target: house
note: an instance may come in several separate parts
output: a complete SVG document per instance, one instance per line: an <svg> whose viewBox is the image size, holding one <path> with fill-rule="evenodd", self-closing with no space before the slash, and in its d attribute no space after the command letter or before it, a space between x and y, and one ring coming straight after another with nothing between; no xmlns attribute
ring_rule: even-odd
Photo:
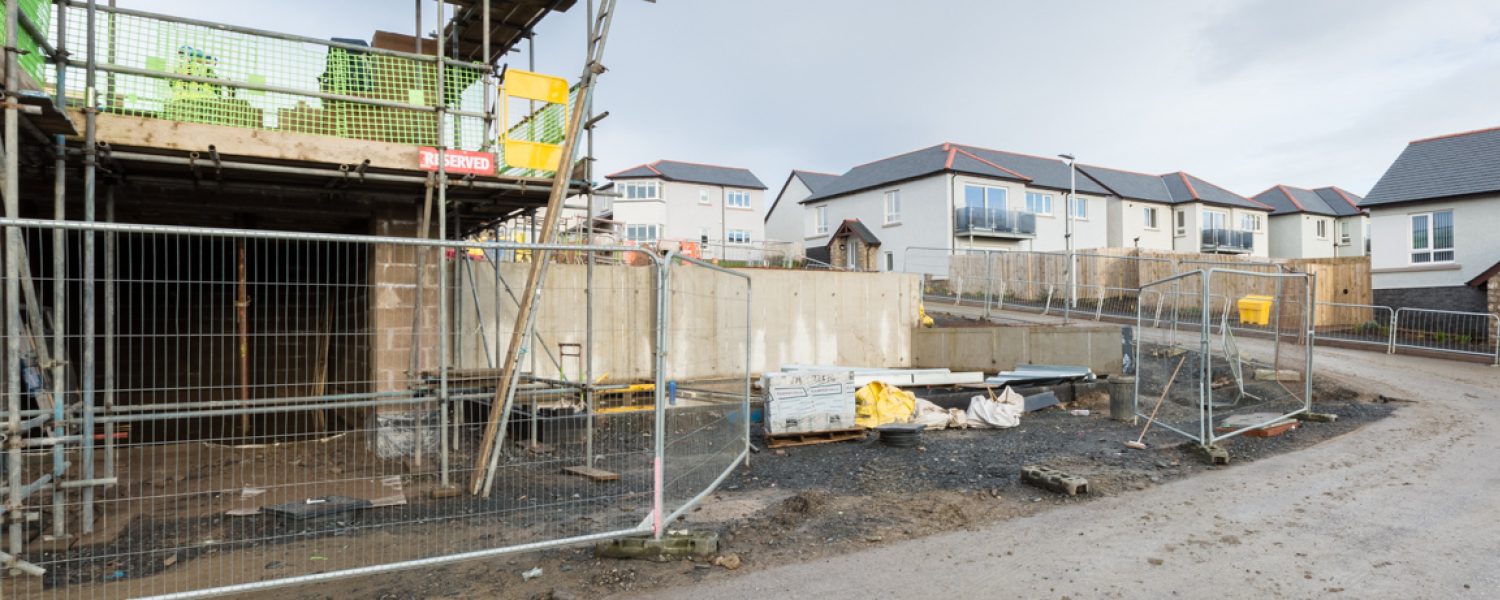
<svg viewBox="0 0 1500 600"><path fill-rule="evenodd" d="M881 243L877 261L879 270L905 270L907 253L942 252L960 248L1060 251L1067 249L1068 207L1072 208L1071 227L1075 249L1138 245L1151 248L1266 254L1264 220L1270 208L1185 173L1148 175L1079 164L1076 170L1064 160L957 144L945 143L860 165L833 179L816 179L805 198L792 203L797 194L784 190L766 220L782 235L791 235L800 216L800 238L808 248L827 247L842 222L859 220ZM1071 186L1076 186L1076 202L1069 204L1066 200ZM793 174L787 187L795 180L807 181Z"/></svg>
<svg viewBox="0 0 1500 600"><path fill-rule="evenodd" d="M699 244L703 257L742 260L760 253L757 249L764 241L764 222L760 215L766 186L748 169L665 160L661 160L626 169L606 176L616 194L611 204L612 219L618 223L625 241L638 244L675 243L690 255L692 244Z"/></svg>
<svg viewBox="0 0 1500 600"><path fill-rule="evenodd" d="M857 219L845 220L830 237L826 246L807 248L807 257L847 271L878 271L881 242L870 229Z"/></svg>
<svg viewBox="0 0 1500 600"><path fill-rule="evenodd" d="M1266 223L1271 207L1181 171L1159 175L1148 174L1090 165L1080 165L1079 170L1108 190L1109 247L1132 247L1195 252L1267 256L1269 243Z"/></svg>
<svg viewBox="0 0 1500 600"><path fill-rule="evenodd" d="M1370 212L1372 285L1375 303L1396 308L1405 307L1500 314L1500 237L1493 228L1500 224L1500 127L1411 141L1359 205Z"/></svg>
<svg viewBox="0 0 1500 600"><path fill-rule="evenodd" d="M1269 219L1270 235L1270 257L1275 258L1317 258L1363 256L1367 254L1369 218L1366 210L1359 208L1360 197L1335 186L1307 189L1284 185L1276 185L1254 196L1254 200L1274 207Z"/></svg>
<svg viewBox="0 0 1500 600"><path fill-rule="evenodd" d="M805 236L804 230L803 209L799 203L804 199L821 190L839 175L802 170L792 170L763 219L766 239L783 242L795 242L798 247ZM778 207L789 207L778 211Z"/></svg>

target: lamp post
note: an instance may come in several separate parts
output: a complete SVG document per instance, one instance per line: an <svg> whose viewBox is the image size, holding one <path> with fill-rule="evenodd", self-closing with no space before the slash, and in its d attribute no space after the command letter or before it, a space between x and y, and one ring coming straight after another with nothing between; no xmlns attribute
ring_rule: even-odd
<svg viewBox="0 0 1500 600"><path fill-rule="evenodd" d="M1076 194L1076 158L1071 154L1059 154L1058 157L1066 161L1070 170L1070 191L1065 203L1065 246L1067 265L1069 292L1068 306L1072 308L1077 306L1076 283L1076 275L1073 237Z"/></svg>

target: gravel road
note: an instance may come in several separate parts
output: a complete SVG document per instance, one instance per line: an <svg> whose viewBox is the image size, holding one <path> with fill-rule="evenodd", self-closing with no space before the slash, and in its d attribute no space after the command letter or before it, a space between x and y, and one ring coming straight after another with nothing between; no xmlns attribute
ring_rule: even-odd
<svg viewBox="0 0 1500 600"><path fill-rule="evenodd" d="M891 543L870 549L678 588L651 591L647 597L692 599L835 598L1155 598L1178 597L1280 598L1500 598L1500 402L1500 369L1477 364L1331 348L1317 349L1316 370L1372 392L1413 401L1387 419L1307 449L1073 507L1005 521L980 528ZM1266 344L1244 341L1248 354L1264 352Z"/></svg>

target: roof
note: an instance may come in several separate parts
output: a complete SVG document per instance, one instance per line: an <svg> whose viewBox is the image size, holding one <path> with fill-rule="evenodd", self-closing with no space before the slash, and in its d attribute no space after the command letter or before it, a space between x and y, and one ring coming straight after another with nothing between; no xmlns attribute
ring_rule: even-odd
<svg viewBox="0 0 1500 600"><path fill-rule="evenodd" d="M868 246L877 246L882 245L880 241L859 219L846 219L840 226L830 237L830 245L838 238L846 234L856 236Z"/></svg>
<svg viewBox="0 0 1500 600"><path fill-rule="evenodd" d="M983 176L1022 182L1030 186L1066 190L1075 184L1068 163L1059 159L950 143L944 143L854 167L801 202L805 203L823 200L944 172ZM1140 200L1172 204L1199 202L1260 210L1271 208L1183 172L1160 175L1152 175L1089 165L1079 164L1075 190L1084 194L1114 195Z"/></svg>
<svg viewBox="0 0 1500 600"><path fill-rule="evenodd" d="M1500 273L1500 262L1498 262L1474 278L1467 282L1468 286L1476 288L1487 285L1490 279Z"/></svg>
<svg viewBox="0 0 1500 600"><path fill-rule="evenodd" d="M801 181L811 194L815 194L838 178L838 175L833 174L793 169L762 219L767 222L775 210L790 183L794 179Z"/></svg>
<svg viewBox="0 0 1500 600"><path fill-rule="evenodd" d="M669 181L695 183L764 190L768 188L748 169L666 160L660 160L655 162L636 166L605 176L612 180L628 179L657 178Z"/></svg>
<svg viewBox="0 0 1500 600"><path fill-rule="evenodd" d="M1411 141L1360 204L1366 207L1487 193L1500 192L1500 127Z"/></svg>
<svg viewBox="0 0 1500 600"><path fill-rule="evenodd" d="M1066 162L1056 159L949 143L944 143L868 163L854 167L802 202L813 202L940 173L958 173L1018 181L1034 186L1065 190L1070 187L1070 173ZM1076 189L1082 193L1107 194L1108 190L1086 177L1078 177Z"/></svg>
<svg viewBox="0 0 1500 600"><path fill-rule="evenodd" d="M1254 196L1254 200L1273 207L1272 216L1304 213L1338 217L1353 216L1363 214L1364 210L1357 207L1359 197L1334 186L1312 189L1307 189L1284 185L1276 185Z"/></svg>
<svg viewBox="0 0 1500 600"><path fill-rule="evenodd" d="M537 24L552 11L563 12L569 10L577 0L488 0L490 7L491 45L491 61L504 55L522 40L531 37ZM445 26L444 39L450 39L449 34L456 26L458 33L458 57L481 62L490 62L483 59L483 16L481 0L455 0L453 19Z"/></svg>
<svg viewBox="0 0 1500 600"><path fill-rule="evenodd" d="M1080 171L1102 184L1117 196L1137 200L1175 204L1198 202L1223 206L1261 210L1271 210L1271 206L1244 197L1193 175L1181 171L1159 175L1154 175L1090 165L1080 165Z"/></svg>

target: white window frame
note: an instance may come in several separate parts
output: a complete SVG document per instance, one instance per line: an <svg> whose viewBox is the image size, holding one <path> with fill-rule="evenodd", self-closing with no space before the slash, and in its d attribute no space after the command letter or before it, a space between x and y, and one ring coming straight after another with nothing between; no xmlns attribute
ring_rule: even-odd
<svg viewBox="0 0 1500 600"><path fill-rule="evenodd" d="M1328 240L1327 219L1316 218L1315 229L1317 239Z"/></svg>
<svg viewBox="0 0 1500 600"><path fill-rule="evenodd" d="M1039 216L1052 216L1053 200L1053 195L1049 193L1027 191L1025 194L1025 207L1027 211Z"/></svg>
<svg viewBox="0 0 1500 600"><path fill-rule="evenodd" d="M968 188L976 188L983 191L984 201L983 209L989 209L998 208L1002 210L1008 210L1008 197L1009 189L1004 187L998 186L987 185L976 183L964 183L964 196L961 200L960 206L967 208L967 192ZM996 192L999 194L1000 206L995 206L991 204L991 195Z"/></svg>
<svg viewBox="0 0 1500 600"><path fill-rule="evenodd" d="M621 197L616 200L661 200L661 187L659 182L653 181L628 181L620 184L621 190L620 189ZM645 193L648 190L650 191L650 196Z"/></svg>
<svg viewBox="0 0 1500 600"><path fill-rule="evenodd" d="M824 235L828 234L828 205L814 207L814 214L815 218L813 226L814 231L814 235Z"/></svg>
<svg viewBox="0 0 1500 600"><path fill-rule="evenodd" d="M884 256L885 270L888 272L894 272L894 251L885 251Z"/></svg>
<svg viewBox="0 0 1500 600"><path fill-rule="evenodd" d="M883 200L884 210L884 224L889 225L896 225L901 223L901 202L900 189L885 191Z"/></svg>
<svg viewBox="0 0 1500 600"><path fill-rule="evenodd" d="M1260 232L1262 227L1260 215L1249 213L1242 213L1240 216L1240 230L1252 232Z"/></svg>
<svg viewBox="0 0 1500 600"><path fill-rule="evenodd" d="M1436 244L1436 215L1448 213L1451 228L1456 229L1456 224L1453 220L1452 210L1440 210L1408 214L1408 256L1409 264L1417 265L1446 264L1456 262L1456 231L1452 234L1449 247L1439 249ZM1426 217L1426 245L1421 248L1416 247L1414 236L1415 221L1420 217ZM1446 252L1450 254L1448 258L1439 260L1436 255L1441 252ZM1415 260L1418 254L1426 254L1429 260L1421 261Z"/></svg>
<svg viewBox="0 0 1500 600"><path fill-rule="evenodd" d="M660 230L660 226L656 224L625 224L625 240L637 243L653 243L659 241ZM648 233L650 237L638 235L637 232L644 233Z"/></svg>
<svg viewBox="0 0 1500 600"><path fill-rule="evenodd" d="M1068 207L1069 213L1075 221L1080 220L1088 220L1088 198L1074 195L1071 199ZM1076 210L1081 207L1081 211Z"/></svg>
<svg viewBox="0 0 1500 600"><path fill-rule="evenodd" d="M728 229L726 233L727 243L739 245L749 245L751 241L750 231L746 229Z"/></svg>
<svg viewBox="0 0 1500 600"><path fill-rule="evenodd" d="M1157 207L1145 206L1143 209L1143 220L1144 228L1150 230L1159 230L1159 224Z"/></svg>
<svg viewBox="0 0 1500 600"><path fill-rule="evenodd" d="M1185 237L1187 234L1186 219L1186 210L1178 209L1174 211L1175 213L1174 220L1174 237Z"/></svg>
<svg viewBox="0 0 1500 600"><path fill-rule="evenodd" d="M1205 209L1200 212L1200 232L1205 230L1212 229L1207 227L1209 220L1208 215L1218 215L1222 216L1222 224L1220 228L1228 230L1231 226L1231 216L1229 212L1223 211Z"/></svg>
<svg viewBox="0 0 1500 600"><path fill-rule="evenodd" d="M710 190L706 188L699 188L699 198L698 203L701 205L711 205L711 197Z"/></svg>
<svg viewBox="0 0 1500 600"><path fill-rule="evenodd" d="M1352 244L1351 222L1348 220L1343 220L1338 222L1339 241L1340 245L1347 246Z"/></svg>
<svg viewBox="0 0 1500 600"><path fill-rule="evenodd" d="M747 210L751 209L750 191L741 190L727 190L725 193L725 199L726 207L732 209L740 209Z"/></svg>

